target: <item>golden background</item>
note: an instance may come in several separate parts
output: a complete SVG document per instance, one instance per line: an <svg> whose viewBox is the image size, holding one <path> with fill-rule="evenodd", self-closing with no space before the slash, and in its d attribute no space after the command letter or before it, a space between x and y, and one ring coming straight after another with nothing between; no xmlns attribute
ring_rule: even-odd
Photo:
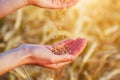
<svg viewBox="0 0 120 80"><path fill-rule="evenodd" d="M80 2L76 5L75 6L68 9L60 10L41 9L41 8L30 6L25 7L9 15L2 19L0 19L0 51L3 52L19 46L20 45L25 43L44 44L52 44L68 38L72 38L74 39L80 37L87 39L87 45L85 49L81 54L75 61L59 70L56 71L47 69L42 67L30 65L25 65L21 67L15 69L4 75L0 78L0 80L120 80L120 26L120 1L118 0L80 0Z"/></svg>

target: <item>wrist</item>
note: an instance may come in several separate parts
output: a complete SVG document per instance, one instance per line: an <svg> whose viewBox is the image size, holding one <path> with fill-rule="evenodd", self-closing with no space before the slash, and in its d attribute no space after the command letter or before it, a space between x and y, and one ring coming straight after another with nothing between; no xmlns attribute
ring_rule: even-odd
<svg viewBox="0 0 120 80"><path fill-rule="evenodd" d="M32 48L25 44L23 46L22 44L19 48L18 46L19 49L18 54L21 54L22 56L20 59L20 60L22 63L23 64L34 64L34 62L35 62L33 53L34 53Z"/></svg>
<svg viewBox="0 0 120 80"><path fill-rule="evenodd" d="M26 59L28 55L18 48L14 49L11 50L0 54L0 75L1 75L17 67L27 63ZM3 65L4 65L4 66L3 67Z"/></svg>
<svg viewBox="0 0 120 80"><path fill-rule="evenodd" d="M19 58L21 65L28 64L31 62L32 54L30 50L28 49L30 48L23 48L18 51L18 55L22 56Z"/></svg>

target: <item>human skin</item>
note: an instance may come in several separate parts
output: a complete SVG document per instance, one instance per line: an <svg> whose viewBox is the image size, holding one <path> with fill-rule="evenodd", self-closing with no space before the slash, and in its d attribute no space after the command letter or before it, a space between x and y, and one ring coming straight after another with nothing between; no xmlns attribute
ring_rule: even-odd
<svg viewBox="0 0 120 80"><path fill-rule="evenodd" d="M57 44L51 45L44 45L28 44L24 44L20 46L19 47L0 54L0 75L2 75L11 70L15 68L16 67L26 64L30 64L42 66L51 69L57 69L75 60L83 50L85 48L86 44L86 41L87 40L78 38L79 39L73 40L69 39L61 42ZM29 5L33 5L38 6L42 8L51 8L49 9L64 8L70 7L72 6L78 2L78 0L71 0L68 2L62 2L61 4L60 0L0 0L0 18L2 18L18 9L25 6ZM70 51L71 52L67 54L57 55L55 54L50 50L55 47L53 46L60 46L65 47L68 52Z"/></svg>
<svg viewBox="0 0 120 80"><path fill-rule="evenodd" d="M26 64L38 65L46 68L53 69L57 69L75 60L83 50L85 48L86 44L86 40L85 39L81 39L79 38L75 40L73 40L69 39L53 45L44 45L28 44L24 44L20 46L19 47L6 52L0 54L0 75L2 75L7 72L15 68L16 67ZM65 47L65 48L68 52L67 54L63 54L59 55L54 54L51 50L55 47L53 46L58 46Z"/></svg>
<svg viewBox="0 0 120 80"><path fill-rule="evenodd" d="M59 9L58 8L60 9L61 8L67 8L72 6L76 4L79 0L73 0L61 2L61 0L0 0L0 18L4 17L9 14L22 7L29 5L33 5L38 6L42 8Z"/></svg>

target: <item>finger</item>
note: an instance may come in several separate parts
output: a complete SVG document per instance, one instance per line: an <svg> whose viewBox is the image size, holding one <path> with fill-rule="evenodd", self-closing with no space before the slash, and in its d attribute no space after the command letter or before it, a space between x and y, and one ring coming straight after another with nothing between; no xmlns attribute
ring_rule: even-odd
<svg viewBox="0 0 120 80"><path fill-rule="evenodd" d="M78 45L79 47L80 45L84 40L84 39L79 38L73 43L75 44L71 45L71 51L74 51Z"/></svg>
<svg viewBox="0 0 120 80"><path fill-rule="evenodd" d="M76 45L80 45L78 43L82 40L80 39L81 38L77 39L73 42L69 44L66 45L65 48L72 51L72 50Z"/></svg>
<svg viewBox="0 0 120 80"><path fill-rule="evenodd" d="M65 49L69 50L74 46L72 45L76 42L74 41L70 43L69 43L64 46L65 48Z"/></svg>
<svg viewBox="0 0 120 80"><path fill-rule="evenodd" d="M79 44L75 46L72 50L72 55L77 56L82 52L86 45L86 41L87 40L83 39L78 43Z"/></svg>
<svg viewBox="0 0 120 80"><path fill-rule="evenodd" d="M41 7L46 8L56 9L61 8L67 8L72 6L76 4L79 0L70 0L66 1L64 0L62 3L61 0L39 0L39 3L38 0L35 1L34 2L34 3Z"/></svg>
<svg viewBox="0 0 120 80"><path fill-rule="evenodd" d="M63 67L63 66L68 64L72 62L70 60L69 62L65 62L53 64L45 65L45 67L51 69L55 69L55 70L60 68Z"/></svg>

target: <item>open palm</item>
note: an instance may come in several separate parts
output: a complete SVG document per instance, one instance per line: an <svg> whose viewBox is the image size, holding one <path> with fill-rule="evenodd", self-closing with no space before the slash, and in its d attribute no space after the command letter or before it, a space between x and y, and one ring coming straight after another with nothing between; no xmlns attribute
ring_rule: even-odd
<svg viewBox="0 0 120 80"><path fill-rule="evenodd" d="M29 51L34 55L32 55L32 59L30 63L31 64L39 65L45 67L52 69L58 69L59 67L63 67L62 66L67 64L75 60L81 52L82 52L86 45L86 41L87 40L83 39L77 38L79 39L73 40L69 39L53 45L32 45L30 44L29 46L29 44L23 47L26 47L32 50ZM51 51L57 46L62 47L64 47L67 52L67 53L64 54L60 51L58 52L62 54L58 55L55 53Z"/></svg>

